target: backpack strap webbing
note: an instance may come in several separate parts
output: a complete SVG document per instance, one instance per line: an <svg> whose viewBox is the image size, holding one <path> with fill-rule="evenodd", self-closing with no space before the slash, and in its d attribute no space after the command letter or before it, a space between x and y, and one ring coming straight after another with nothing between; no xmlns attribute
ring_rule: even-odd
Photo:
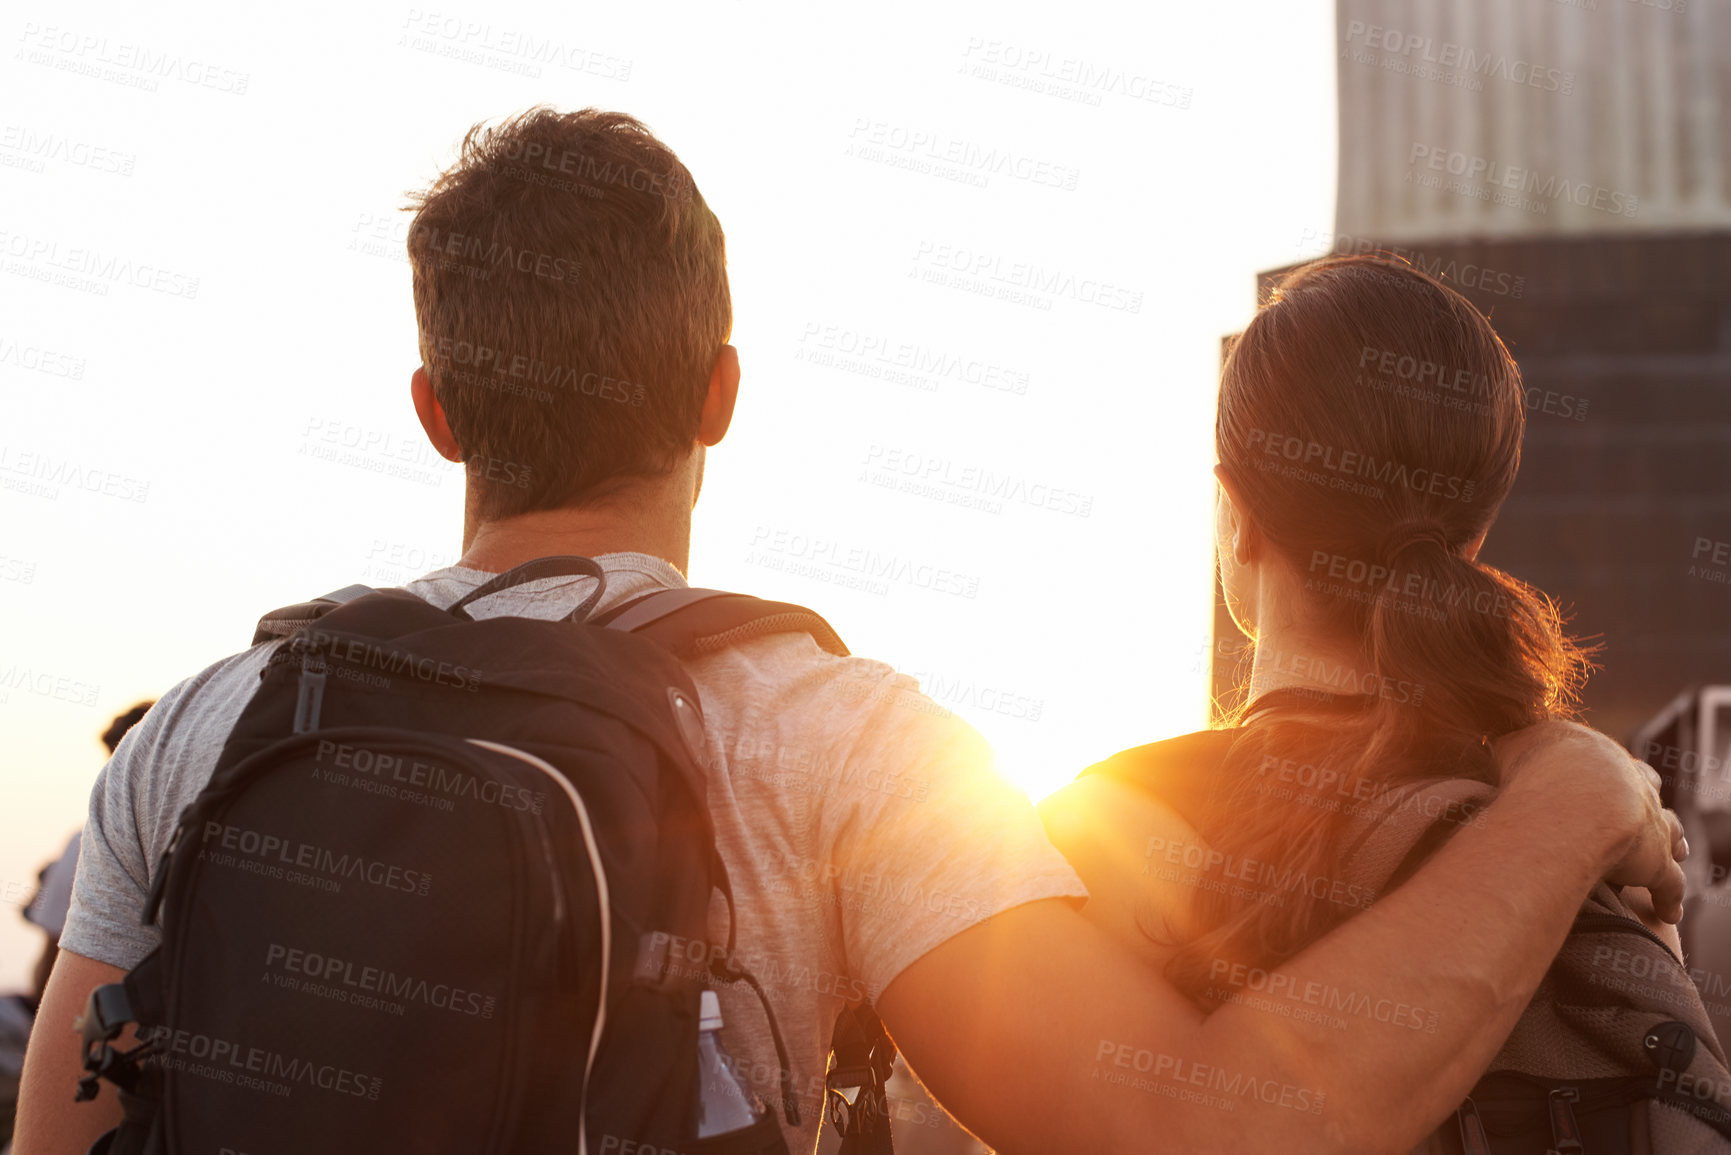
<svg viewBox="0 0 1731 1155"><path fill-rule="evenodd" d="M1375 799L1359 807L1347 832L1346 879L1379 894L1404 881L1462 825L1472 822L1496 794L1494 786L1469 778L1426 778L1388 785L1378 790ZM1223 766L1243 728L1202 731L1127 750L1082 771L1083 775L1105 775L1137 786L1159 798L1205 838L1224 817L1221 809Z"/></svg>
<svg viewBox="0 0 1731 1155"><path fill-rule="evenodd" d="M251 644L256 645L295 634L313 623L326 614L342 605L374 592L372 587L356 584L345 587L309 601L273 610L259 619Z"/></svg>
<svg viewBox="0 0 1731 1155"><path fill-rule="evenodd" d="M846 657L850 651L823 617L801 606L699 587L657 590L591 617L590 623L645 636L683 659L719 652L754 638L783 633L808 633L825 652ZM842 1135L839 1155L892 1155L886 1085L897 1051L875 1011L864 1002L844 1011L837 1021L831 1041L832 1060L826 1081L825 1112ZM743 972L764 1005L782 1067L784 1112L796 1109L788 1065L766 996L749 974ZM734 930L732 895L728 893L730 957ZM851 1105L840 1090L858 1088Z"/></svg>
<svg viewBox="0 0 1731 1155"><path fill-rule="evenodd" d="M1461 827L1475 821L1496 795L1495 786L1470 778L1439 778L1392 785L1380 793L1381 806L1367 806L1360 810L1351 829L1345 872L1349 881L1357 882L1379 895L1407 880Z"/></svg>
<svg viewBox="0 0 1731 1155"><path fill-rule="evenodd" d="M808 633L824 651L844 657L850 652L834 629L821 616L804 607L730 592L697 588L677 588L656 591L612 608L590 619L591 623L646 636L680 657L697 657L727 649L754 638L783 633Z"/></svg>
<svg viewBox="0 0 1731 1155"><path fill-rule="evenodd" d="M680 657L694 657L717 652L751 639L781 633L808 633L825 652L847 657L849 649L825 619L805 607L724 591L694 588L656 590L589 618L590 623L644 635ZM255 645L293 635L340 606L377 591L359 583L325 594L318 598L273 610L259 619L251 644Z"/></svg>

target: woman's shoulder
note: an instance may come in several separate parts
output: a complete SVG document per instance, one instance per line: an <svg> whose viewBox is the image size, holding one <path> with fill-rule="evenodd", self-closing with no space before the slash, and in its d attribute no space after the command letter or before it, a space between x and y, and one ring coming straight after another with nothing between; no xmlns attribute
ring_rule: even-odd
<svg viewBox="0 0 1731 1155"><path fill-rule="evenodd" d="M1226 758L1243 730L1219 729L1196 732L1128 749L1085 769L1072 788L1080 787L1083 783L1108 781L1120 784L1126 790L1113 793L1102 786L1093 788L1104 794L1151 795L1182 816L1192 826L1203 829L1211 825L1210 802L1215 797Z"/></svg>
<svg viewBox="0 0 1731 1155"><path fill-rule="evenodd" d="M1171 915L1188 894L1172 882L1179 874L1170 864L1188 862L1192 869L1207 856L1207 843L1192 819L1204 785L1231 744L1232 731L1208 731L1128 750L1084 771L1076 781L1043 800L1038 807L1049 840L1069 860L1091 895L1086 911L1089 917L1155 963L1166 953L1148 939L1149 924Z"/></svg>
<svg viewBox="0 0 1731 1155"><path fill-rule="evenodd" d="M1204 799L1238 731L1216 730L1193 733L1125 750L1084 770L1075 781L1046 798L1038 807L1050 840L1075 863L1080 858L1140 859L1148 853L1149 838L1178 834L1194 837L1198 827L1205 827Z"/></svg>
<svg viewBox="0 0 1731 1155"><path fill-rule="evenodd" d="M1119 778L1090 774L1043 800L1038 807L1049 840L1067 859L1089 892L1083 915L1151 965L1161 965L1167 956L1170 920L1187 896L1176 891L1165 858L1170 854L1202 861L1208 851L1202 836L1158 796Z"/></svg>
<svg viewBox="0 0 1731 1155"><path fill-rule="evenodd" d="M1103 776L1091 776L1080 779L1043 800L1037 807L1048 838L1084 876L1139 874L1144 863L1161 855L1169 847L1201 842L1201 836L1185 817L1158 796L1122 780Z"/></svg>

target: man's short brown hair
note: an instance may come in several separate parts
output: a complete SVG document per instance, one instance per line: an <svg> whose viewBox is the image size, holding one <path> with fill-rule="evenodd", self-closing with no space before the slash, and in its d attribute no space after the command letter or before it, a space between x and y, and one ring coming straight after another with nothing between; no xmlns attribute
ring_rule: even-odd
<svg viewBox="0 0 1731 1155"><path fill-rule="evenodd" d="M731 333L731 308L722 229L676 155L630 115L593 109L564 113L538 106L490 128L478 123L465 135L458 160L424 192L412 195L408 247L422 358L488 520L601 499L626 479L664 474L692 447L714 361Z"/></svg>

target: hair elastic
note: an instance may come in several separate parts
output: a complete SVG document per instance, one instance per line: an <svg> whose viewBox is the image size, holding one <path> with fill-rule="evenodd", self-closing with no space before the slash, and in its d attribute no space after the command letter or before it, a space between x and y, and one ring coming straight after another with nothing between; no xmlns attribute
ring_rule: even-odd
<svg viewBox="0 0 1731 1155"><path fill-rule="evenodd" d="M1433 541L1445 550L1451 548L1446 532L1439 524L1433 522L1413 524L1397 527L1385 537L1381 553L1384 560L1391 561L1410 547L1424 541Z"/></svg>

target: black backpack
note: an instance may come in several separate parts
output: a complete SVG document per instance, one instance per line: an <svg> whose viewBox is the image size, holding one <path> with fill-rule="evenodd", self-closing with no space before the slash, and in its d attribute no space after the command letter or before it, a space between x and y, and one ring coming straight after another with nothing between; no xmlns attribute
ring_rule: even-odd
<svg viewBox="0 0 1731 1155"><path fill-rule="evenodd" d="M848 651L823 619L801 607L701 589L656 591L588 621L606 580L590 558L541 558L493 578L444 611L405 591L355 587L265 617L253 643L284 637L224 746L209 784L181 816L142 917L161 924L162 944L122 982L93 991L83 1019L87 1071L78 1098L93 1097L101 1077L119 1085L126 1121L93 1149L115 1155L199 1152L679 1152L683 1155L786 1155L773 1105L747 1131L697 1140L699 993L708 978L749 984L761 1001L781 1066L780 1110L792 1126L801 1118L779 1029L760 984L734 962L732 898L707 809L704 730L697 691L678 661L771 633L805 631L832 654ZM471 618L467 604L529 580L570 573L595 577L595 590L567 619ZM863 1095L880 1097L893 1053L880 1027L851 1064ZM708 944L708 903L718 888L729 904L729 940L691 956L685 944ZM143 1043L124 1054L109 1045L131 1021ZM852 1126L876 1137L876 1117L866 1112Z"/></svg>
<svg viewBox="0 0 1731 1155"><path fill-rule="evenodd" d="M1731 1151L1731 1073L1702 1001L1681 960L1623 904L1617 893L1601 882L1589 897L1537 992L1487 1071L1458 1109L1413 1155L1660 1155ZM1355 816L1342 879L1369 895L1382 895L1412 875L1454 832L1492 801L1495 788L1474 779L1442 777L1380 791ZM1206 839L1223 817L1211 802L1210 784L1220 781L1227 756L1241 730L1204 731L1127 751L1086 770L1134 783L1162 798ZM1416 1020L1397 1025L1423 1029Z"/></svg>

